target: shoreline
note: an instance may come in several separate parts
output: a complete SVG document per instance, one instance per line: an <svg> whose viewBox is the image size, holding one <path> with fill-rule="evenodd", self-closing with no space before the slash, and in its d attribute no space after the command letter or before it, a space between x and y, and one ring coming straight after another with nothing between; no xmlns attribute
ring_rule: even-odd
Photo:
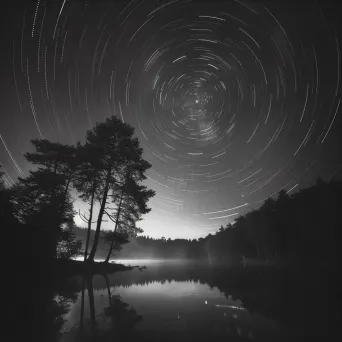
<svg viewBox="0 0 342 342"><path fill-rule="evenodd" d="M91 263L82 261L74 260L55 260L53 264L53 269L57 277L66 277L88 273L93 275L98 274L108 273L112 273L120 271L125 271L132 270L138 266L128 266L121 264L112 263L96 262Z"/></svg>

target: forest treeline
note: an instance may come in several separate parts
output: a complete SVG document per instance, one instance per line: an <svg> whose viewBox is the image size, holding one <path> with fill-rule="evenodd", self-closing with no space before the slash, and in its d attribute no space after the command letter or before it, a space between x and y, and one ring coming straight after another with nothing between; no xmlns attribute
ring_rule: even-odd
<svg viewBox="0 0 342 342"><path fill-rule="evenodd" d="M115 253L117 259L186 259L205 260L215 262L234 263L244 258L264 260L314 261L336 265L339 242L339 230L342 222L338 204L342 202L342 181L325 182L318 178L316 184L290 195L284 190L280 191L275 199L270 197L265 200L261 207L236 218L234 223L223 226L215 233L202 238L190 240L182 239L156 239L145 236L138 236L130 239L130 242L123 245L122 250Z"/></svg>
<svg viewBox="0 0 342 342"><path fill-rule="evenodd" d="M267 198L260 207L236 218L234 223L223 226L214 234L194 240L178 239L156 239L139 235L143 231L136 225L148 211L147 201L156 194L139 183L146 179L145 172L152 166L141 157L143 151L134 135L134 128L112 116L87 131L83 144L65 145L42 139L32 139L34 151L25 153L25 157L34 167L25 178L20 176L13 185L7 184L10 180L3 171L0 175L0 208L1 226L8 232L16 232L16 255L22 259L32 257L35 262L44 264L53 260L80 257L91 262L96 258L105 259L106 263L113 257L120 259L181 259L202 260L227 264L234 263L244 258L263 260L273 259L299 261L307 260L337 265L339 228L342 222L338 206L341 201L341 181L333 180L328 182L318 179L315 185L290 195L282 189L275 198ZM88 204L88 212L83 214L74 212L72 190L76 190L79 198ZM75 227L74 218L78 213L86 224L86 230ZM111 231L101 231L102 223L105 219L114 223ZM95 204L100 206L99 212L95 216L93 210Z"/></svg>
<svg viewBox="0 0 342 342"><path fill-rule="evenodd" d="M119 249L121 244L127 242L128 238L142 232L136 225L150 209L147 205L148 200L156 194L140 183L146 179L145 173L152 165L142 158L143 150L134 134L133 127L112 116L87 131L83 144L67 145L45 139L32 139L33 151L24 154L27 161L33 165L27 177L18 177L18 181L11 183L8 174L0 169L0 207L1 227L8 232L16 232L16 256L32 263L37 269L46 269L57 259L68 259L83 256L84 261L93 262L102 236L107 244L106 259L107 263L114 249ZM79 214L87 226L87 230L84 247L81 240L76 237L75 212L73 204L75 200L71 191L88 204L88 212ZM101 233L101 226L105 219L112 221L113 229L105 234ZM90 243L91 225L96 227ZM93 209L95 205L99 205L99 212L95 215ZM14 254L13 248L8 254Z"/></svg>

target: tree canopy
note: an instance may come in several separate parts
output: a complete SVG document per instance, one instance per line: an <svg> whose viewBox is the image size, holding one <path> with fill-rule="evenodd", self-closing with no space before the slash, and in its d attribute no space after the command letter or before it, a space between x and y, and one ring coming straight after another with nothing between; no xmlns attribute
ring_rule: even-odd
<svg viewBox="0 0 342 342"><path fill-rule="evenodd" d="M16 224L21 225L24 234L30 236L31 254L35 255L42 260L52 260L57 258L68 259L81 255L82 242L76 240L74 217L76 213L73 207L74 199L71 194L72 189L78 190L79 198L89 204L89 215L83 214L82 218L88 223L87 242L85 249L85 259L90 245L90 232L92 224L97 223L88 260L93 262L99 242L101 227L104 217L109 216L115 223L115 231L110 237L112 246L116 235L116 246L110 249L119 249L120 245L127 242L127 237L135 235L142 230L136 227L136 222L141 220L141 215L148 213L147 202L155 193L139 183L146 179L145 173L152 165L142 158L143 151L140 147L138 139L134 137L134 128L113 116L87 130L84 144L68 145L43 139L31 139L34 151L25 153L25 159L38 168L29 171L29 175L25 178L19 177L17 183L8 191L2 178L0 184L1 199L7 198ZM94 214L93 209L96 202L101 206L97 218L93 218ZM6 221L10 222L9 214Z"/></svg>

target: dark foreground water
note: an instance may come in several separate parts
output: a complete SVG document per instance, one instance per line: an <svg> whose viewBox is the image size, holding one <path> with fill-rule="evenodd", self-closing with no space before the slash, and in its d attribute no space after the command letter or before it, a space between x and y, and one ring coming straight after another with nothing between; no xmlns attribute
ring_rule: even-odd
<svg viewBox="0 0 342 342"><path fill-rule="evenodd" d="M149 267L141 271L137 269L112 274L70 278L67 282L55 282L52 287L47 308L48 314L41 323L41 328L45 341L51 340L64 342L69 341L244 341L250 340L261 341L303 341L315 337L337 337L341 334L338 329L340 321L338 301L338 290L334 275L330 271L322 272L296 270L287 271L262 267L225 269L201 264L171 262L130 262L134 264L145 264Z"/></svg>

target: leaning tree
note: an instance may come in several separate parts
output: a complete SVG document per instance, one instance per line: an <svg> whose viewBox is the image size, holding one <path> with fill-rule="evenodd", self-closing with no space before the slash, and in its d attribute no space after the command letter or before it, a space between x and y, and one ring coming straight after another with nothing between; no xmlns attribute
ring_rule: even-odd
<svg viewBox="0 0 342 342"><path fill-rule="evenodd" d="M112 235L112 239L107 257L104 262L109 262L116 238L117 232L123 233L129 236L136 236L137 232L142 232L136 225L137 222L141 220L141 215L146 214L151 210L147 205L148 200L156 194L153 190L147 190L146 186L141 185L132 177L132 173L128 173L131 175L126 178L125 182L122 186L120 197L114 195L113 201L116 205L115 211L110 214L106 212L110 219L116 224Z"/></svg>

